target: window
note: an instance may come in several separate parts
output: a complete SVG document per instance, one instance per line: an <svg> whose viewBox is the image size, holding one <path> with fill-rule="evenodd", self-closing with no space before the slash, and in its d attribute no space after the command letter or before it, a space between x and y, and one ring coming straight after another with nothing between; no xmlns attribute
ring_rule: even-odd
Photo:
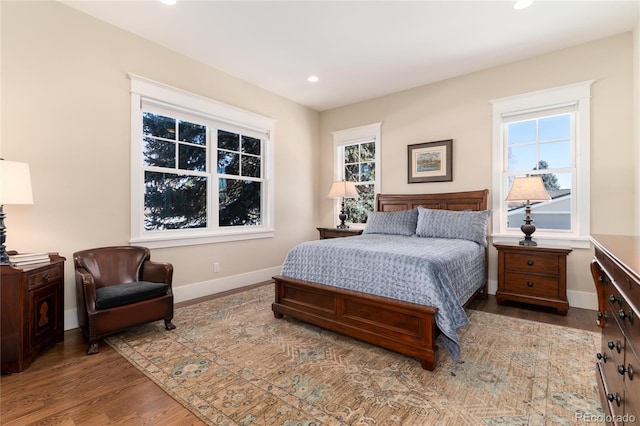
<svg viewBox="0 0 640 426"><path fill-rule="evenodd" d="M360 198L345 200L345 211L348 223L362 226L366 223L368 212L374 210L375 194L379 192L380 172L380 129L381 123L377 123L354 128L333 132L335 155L335 181L344 180L354 182ZM340 203L336 202L337 211Z"/></svg>
<svg viewBox="0 0 640 426"><path fill-rule="evenodd" d="M540 175L551 200L532 203L531 209L536 229L534 238L539 241L549 240L556 241L560 240L575 247L588 247L589 207L590 85L591 81L491 101L493 106L493 128L494 136L493 149L494 165L493 192L493 239L521 239L520 228L524 218L524 204L508 203L505 200L515 176Z"/></svg>
<svg viewBox="0 0 640 426"><path fill-rule="evenodd" d="M273 181L269 175L272 153L273 120L138 77L131 75L132 95L132 238L132 243L143 243L150 247L163 247L196 244L273 236L272 221L272 205Z"/></svg>

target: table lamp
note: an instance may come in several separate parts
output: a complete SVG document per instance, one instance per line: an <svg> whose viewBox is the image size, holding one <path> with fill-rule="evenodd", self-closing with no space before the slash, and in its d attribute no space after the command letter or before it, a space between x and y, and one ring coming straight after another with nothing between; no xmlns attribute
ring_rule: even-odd
<svg viewBox="0 0 640 426"><path fill-rule="evenodd" d="M519 245L530 246L537 246L537 243L533 240L531 236L535 231L536 227L532 224L533 220L531 217L531 201L547 201L551 199L545 188L541 176L528 176L524 177L516 177L513 182L505 201L520 202L525 201L525 214L524 223L520 228L525 235L525 239L519 241Z"/></svg>
<svg viewBox="0 0 640 426"><path fill-rule="evenodd" d="M339 229L348 229L349 227L345 222L347 216L345 213L345 198L358 198L359 196L354 183L349 181L338 181L333 183L327 196L328 198L332 198L341 199L341 213L339 214L340 224L336 227Z"/></svg>
<svg viewBox="0 0 640 426"><path fill-rule="evenodd" d="M3 205L28 204L33 204L33 200L29 167L27 163L8 161L0 158L0 264L9 264L9 258L5 248L6 236L6 229L4 223L5 214L3 211Z"/></svg>

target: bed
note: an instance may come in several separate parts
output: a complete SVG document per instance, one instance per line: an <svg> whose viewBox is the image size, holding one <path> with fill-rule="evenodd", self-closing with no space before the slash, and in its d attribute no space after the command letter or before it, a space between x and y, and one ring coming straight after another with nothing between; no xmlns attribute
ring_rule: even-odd
<svg viewBox="0 0 640 426"><path fill-rule="evenodd" d="M487 256L486 229L488 221L487 200L489 192L485 190L435 194L417 194L401 195L377 194L375 211L392 213L388 215L373 213L369 220L392 216L420 214L418 229L423 229L423 234L398 236L364 232L362 236L303 243L289 251L281 275L273 277L275 282L275 298L272 309L276 318L287 316L419 359L423 369L432 370L436 367L436 337L442 332L445 345L455 360L455 330L467 321L463 306L477 294L487 295ZM442 272L445 262L419 259L424 254L412 252L409 266L399 267L399 256L424 245L436 243L438 252L449 252L459 245L470 254L463 255L473 263L473 284L467 284L464 271L450 283L426 283L429 279L422 279L423 272L431 277L447 276ZM481 213L486 213L486 220L475 223L476 229L482 223L483 245L478 237L458 242L455 230L452 235L425 234L423 217L438 219L438 215L460 216L471 215L475 218ZM437 291L410 290L412 297L400 297L384 293L396 282L383 283L384 275L395 275L397 281L404 281L404 271L411 271L416 285L435 285ZM359 273L357 279L346 276L354 262L347 257L360 253L362 259L371 259L370 275ZM293 264L314 262L316 257L323 259L323 265L310 267L298 274ZM389 254L366 251L383 243L390 245ZM352 283L364 279L369 280L365 289ZM454 311L455 318L451 324L449 311ZM431 222L436 228L441 222ZM317 269L322 269L322 274L316 275ZM300 279L298 275L312 278ZM451 254L453 260L458 254ZM331 278L324 278L327 272ZM445 244L444 249L437 244ZM477 271L481 262L481 272ZM377 270L377 265L385 265Z"/></svg>

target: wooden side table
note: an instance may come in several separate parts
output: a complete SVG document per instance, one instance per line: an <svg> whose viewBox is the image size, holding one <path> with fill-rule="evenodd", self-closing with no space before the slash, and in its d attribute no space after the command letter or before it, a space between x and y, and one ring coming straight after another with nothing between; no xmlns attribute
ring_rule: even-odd
<svg viewBox="0 0 640 426"><path fill-rule="evenodd" d="M2 374L19 372L27 369L42 347L64 341L64 263L66 259L56 254L50 254L50 261L21 267L14 267L7 265L0 265L1 294L0 309L1 320L0 327L1 350L0 355Z"/></svg>
<svg viewBox="0 0 640 426"><path fill-rule="evenodd" d="M535 246L521 246L517 244L493 244L498 251L498 289L496 293L497 303L502 304L507 300L547 306L555 308L559 314L566 315L569 308L566 293L566 257L573 250L567 247Z"/></svg>
<svg viewBox="0 0 640 426"><path fill-rule="evenodd" d="M318 227L317 229L319 232L320 239L338 238L354 236L362 234L363 230L361 229L350 229L328 228Z"/></svg>

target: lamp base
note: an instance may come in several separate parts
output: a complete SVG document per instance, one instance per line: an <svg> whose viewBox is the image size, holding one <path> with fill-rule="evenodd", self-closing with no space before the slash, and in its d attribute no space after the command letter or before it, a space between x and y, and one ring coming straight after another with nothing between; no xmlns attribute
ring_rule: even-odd
<svg viewBox="0 0 640 426"><path fill-rule="evenodd" d="M533 240L530 237L529 239L525 238L525 239L519 241L519 245L524 246L537 246L537 242Z"/></svg>

